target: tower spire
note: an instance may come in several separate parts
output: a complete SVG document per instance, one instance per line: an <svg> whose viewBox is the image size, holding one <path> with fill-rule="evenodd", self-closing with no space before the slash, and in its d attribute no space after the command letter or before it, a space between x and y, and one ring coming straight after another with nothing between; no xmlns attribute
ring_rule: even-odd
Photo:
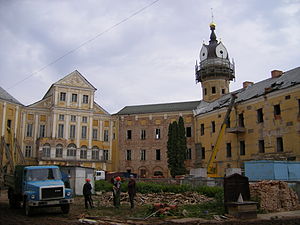
<svg viewBox="0 0 300 225"><path fill-rule="evenodd" d="M210 26L211 33L210 38L209 44L210 43L217 43L217 40L215 32L214 32L216 25L214 22L213 8L211 8L211 14L212 20L209 26Z"/></svg>

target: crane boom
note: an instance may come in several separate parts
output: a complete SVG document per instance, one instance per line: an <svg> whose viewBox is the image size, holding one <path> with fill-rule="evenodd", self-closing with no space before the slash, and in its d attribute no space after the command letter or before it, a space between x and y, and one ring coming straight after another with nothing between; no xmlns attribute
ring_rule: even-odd
<svg viewBox="0 0 300 225"><path fill-rule="evenodd" d="M207 173L209 177L217 177L217 168L214 164L217 153L218 153L222 138L223 138L227 125L227 121L229 117L235 102L236 97L237 98L235 94L232 94L231 97L229 105L220 129L217 139L216 143L212 151L212 153L208 162L207 167Z"/></svg>

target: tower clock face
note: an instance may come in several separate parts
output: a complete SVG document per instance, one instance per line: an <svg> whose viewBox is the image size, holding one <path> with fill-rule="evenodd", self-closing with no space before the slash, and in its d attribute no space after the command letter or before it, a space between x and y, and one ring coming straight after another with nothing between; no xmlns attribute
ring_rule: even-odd
<svg viewBox="0 0 300 225"><path fill-rule="evenodd" d="M208 52L207 48L203 45L201 50L200 53L200 61L202 61L206 59L208 54Z"/></svg>
<svg viewBox="0 0 300 225"><path fill-rule="evenodd" d="M216 48L216 53L217 57L226 59L228 55L227 51L225 47L222 43L221 41L218 46Z"/></svg>

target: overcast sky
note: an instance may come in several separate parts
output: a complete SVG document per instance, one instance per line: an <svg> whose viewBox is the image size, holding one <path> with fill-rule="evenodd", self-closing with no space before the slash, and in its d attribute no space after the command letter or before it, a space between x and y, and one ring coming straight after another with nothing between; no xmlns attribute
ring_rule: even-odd
<svg viewBox="0 0 300 225"><path fill-rule="evenodd" d="M195 83L194 66L199 54L203 42L208 43L210 34L209 25L212 19L211 7L213 11L217 38L222 40L228 51L230 58L234 58L236 69L236 80L230 84L230 91L239 89L245 80L257 82L270 77L270 71L276 69L286 71L300 66L300 0L209 0L160 0L145 10L133 16L133 14L155 0L47 0L0 0L0 86L26 106L41 99L52 84L75 70L79 71L96 89L95 101L110 113L115 113L125 106L158 103L201 100L201 85ZM52 64L56 60L66 54L66 56Z"/></svg>

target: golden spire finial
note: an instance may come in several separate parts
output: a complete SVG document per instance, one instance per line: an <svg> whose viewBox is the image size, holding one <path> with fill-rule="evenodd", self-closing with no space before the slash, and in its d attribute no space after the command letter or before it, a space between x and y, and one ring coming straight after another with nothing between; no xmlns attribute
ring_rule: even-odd
<svg viewBox="0 0 300 225"><path fill-rule="evenodd" d="M213 8L211 8L211 14L212 20L210 24L211 29L212 27L215 28L216 27L216 23L215 25L214 21Z"/></svg>

